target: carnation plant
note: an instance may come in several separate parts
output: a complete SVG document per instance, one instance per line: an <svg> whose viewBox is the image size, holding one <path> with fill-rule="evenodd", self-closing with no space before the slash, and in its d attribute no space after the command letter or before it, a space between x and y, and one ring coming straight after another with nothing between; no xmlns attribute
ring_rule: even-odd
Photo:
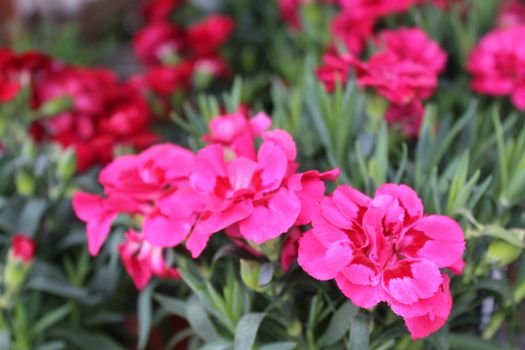
<svg viewBox="0 0 525 350"><path fill-rule="evenodd" d="M143 23L130 43L142 70L123 79L109 68L84 67L41 53L0 50L0 222L2 257L0 268L0 349L232 349L236 350L349 349L519 349L523 344L523 302L525 295L525 124L523 113L525 102L525 6L521 1L416 0L382 1L353 0L325 1L219 2L215 5L197 1L149 0L140 10Z"/></svg>

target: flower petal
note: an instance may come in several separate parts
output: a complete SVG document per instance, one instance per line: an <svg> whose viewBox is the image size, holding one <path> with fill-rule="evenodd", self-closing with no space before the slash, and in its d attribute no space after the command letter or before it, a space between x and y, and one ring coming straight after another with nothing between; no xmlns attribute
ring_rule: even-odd
<svg viewBox="0 0 525 350"><path fill-rule="evenodd" d="M299 214L301 206L300 201L294 193L281 187L266 203L262 203L253 207L253 212L247 217L239 223L239 229L244 238L259 244L276 237L287 231L295 222Z"/></svg>

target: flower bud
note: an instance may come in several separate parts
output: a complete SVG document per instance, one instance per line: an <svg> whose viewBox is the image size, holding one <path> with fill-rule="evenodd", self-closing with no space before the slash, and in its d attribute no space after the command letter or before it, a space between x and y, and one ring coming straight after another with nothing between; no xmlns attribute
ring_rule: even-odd
<svg viewBox="0 0 525 350"><path fill-rule="evenodd" d="M36 187L35 180L26 170L22 169L18 169L15 175L15 183L18 194L25 196L29 196L33 195Z"/></svg>
<svg viewBox="0 0 525 350"><path fill-rule="evenodd" d="M3 282L4 280L4 292L0 297L0 308L8 308L12 306L14 301L16 298L31 266L35 253L35 242L30 238L23 235L15 235L12 239L7 261L4 271Z"/></svg>
<svg viewBox="0 0 525 350"><path fill-rule="evenodd" d="M254 261L249 260L241 259L240 264L241 278L245 285L249 288L253 290L259 290L259 280L260 264Z"/></svg>
<svg viewBox="0 0 525 350"><path fill-rule="evenodd" d="M62 151L57 163L56 173L59 179L70 179L75 173L77 167L76 160L75 151L71 148Z"/></svg>
<svg viewBox="0 0 525 350"><path fill-rule="evenodd" d="M18 234L13 237L11 241L10 255L12 256L15 261L20 261L26 264L31 263L34 257L36 250L36 248L34 240L26 236Z"/></svg>

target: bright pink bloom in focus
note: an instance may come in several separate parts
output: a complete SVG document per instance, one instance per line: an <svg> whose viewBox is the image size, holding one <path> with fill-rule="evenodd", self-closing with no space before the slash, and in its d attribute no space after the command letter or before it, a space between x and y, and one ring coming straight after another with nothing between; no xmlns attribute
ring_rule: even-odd
<svg viewBox="0 0 525 350"><path fill-rule="evenodd" d="M12 237L11 242L11 246L10 250L12 255L15 259L23 261L25 263L30 263L33 259L36 252L36 245L34 240L24 235L19 234Z"/></svg>
<svg viewBox="0 0 525 350"><path fill-rule="evenodd" d="M525 42L523 39L525 36L525 26L517 26L504 29L497 29L485 35L471 53L467 65L468 69L472 75L471 87L475 92L495 96L510 96L513 103L519 110L525 110Z"/></svg>
<svg viewBox="0 0 525 350"><path fill-rule="evenodd" d="M337 177L338 170L326 173L310 172L296 174L296 151L295 144L291 136L283 130L275 130L262 133L263 141L256 155L252 157L246 151L240 156L218 144L208 146L200 150L194 161L194 168L190 177L190 182L195 191L202 197L204 208L186 245L194 257L200 255L212 235L225 228L246 240L261 244L286 232L295 224L307 224L312 219L307 217L310 207L321 200L324 190L323 180L331 180Z"/></svg>
<svg viewBox="0 0 525 350"><path fill-rule="evenodd" d="M271 126L271 118L261 111L249 120L248 116L240 112L230 114L218 116L212 119L209 124L210 134L204 136L204 140L210 143L222 145L229 148L239 155L246 155L253 158L255 155L255 151L253 147L253 141Z"/></svg>
<svg viewBox="0 0 525 350"><path fill-rule="evenodd" d="M174 246L185 240L195 220L194 210L198 205L198 201L188 187L187 180L193 159L193 153L181 147L168 144L160 144L152 147L140 154L121 157L112 162L100 173L99 180L103 185L107 197L103 198L95 195L78 192L73 195L73 206L78 217L87 223L87 233L89 250L92 255L97 255L109 233L111 225L118 214L138 215L143 217L143 230L145 238L152 244L162 247Z"/></svg>
<svg viewBox="0 0 525 350"><path fill-rule="evenodd" d="M370 308L383 301L388 303L394 312L404 318L406 324L414 339L425 337L439 329L447 321L452 305L448 277L439 270L446 268L460 274L464 265L462 257L465 247L464 233L458 223L448 217L436 215L424 216L422 203L415 192L405 185L385 184L378 189L373 199L346 185L339 186L330 197L325 197L320 206L320 213L313 219L313 228L300 239L298 258L299 265L310 275L321 280L335 279L340 289L354 304L364 308Z"/></svg>
<svg viewBox="0 0 525 350"><path fill-rule="evenodd" d="M132 279L137 289L141 290L145 288L150 280L153 276L164 278L180 279L180 275L176 269L168 267L164 258L162 248L153 246L143 239L142 235L132 230L125 234L126 241L119 245L118 250L125 268Z"/></svg>

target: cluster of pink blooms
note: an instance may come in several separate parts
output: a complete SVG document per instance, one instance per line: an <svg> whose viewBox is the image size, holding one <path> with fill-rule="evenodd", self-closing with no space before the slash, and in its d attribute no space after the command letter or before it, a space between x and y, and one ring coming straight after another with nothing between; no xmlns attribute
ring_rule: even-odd
<svg viewBox="0 0 525 350"><path fill-rule="evenodd" d="M508 1L503 4L498 19L499 27L486 34L472 51L468 60L467 67L472 76L471 86L474 91L483 94L494 96L509 96L518 110L525 110L525 43L523 39L525 34L525 3L518 1Z"/></svg>
<svg viewBox="0 0 525 350"><path fill-rule="evenodd" d="M385 30L380 33L377 41L378 51L372 54L368 61L363 62L351 54L340 55L329 53L325 55L325 65L319 68L317 72L318 77L325 85L329 91L333 90L337 82L345 82L351 70L355 73L358 86L373 88L390 102L385 118L388 122L399 126L404 133L409 136L417 136L424 112L423 101L433 95L438 85L438 76L445 67L447 56L437 43L431 40L425 32L418 28L401 28L394 30Z"/></svg>
<svg viewBox="0 0 525 350"><path fill-rule="evenodd" d="M295 29L300 29L301 25L299 17L299 10L302 5L316 2L326 4L336 4L339 10L338 14L332 19L331 26L331 31L336 43L342 43L348 52L354 55L361 54L369 39L375 35L374 28L379 20L384 17L394 14L406 13L412 6L422 4L431 4L443 10L448 10L452 4L459 3L463 3L464 0L398 0L394 1L388 0L279 0L279 9L282 17L289 26ZM330 50L335 50L334 44Z"/></svg>
<svg viewBox="0 0 525 350"><path fill-rule="evenodd" d="M423 101L432 96L437 86L437 76L443 71L447 58L446 53L419 28L403 28L395 30L384 30L376 34L375 29L377 22L383 17L398 13L404 13L416 4L430 3L445 10L455 1L417 0L389 1L367 0L338 0L340 11L332 20L331 29L335 41L324 56L324 65L317 70L318 78L324 83L328 91L332 91L337 83L346 83L347 78L352 71L356 76L358 85L372 88L390 102L384 118L390 123L397 126L406 135L410 137L417 136L424 114ZM365 63L358 58L372 39L378 49Z"/></svg>
<svg viewBox="0 0 525 350"><path fill-rule="evenodd" d="M329 197L325 196L325 181L336 181L339 171L319 172L315 170L298 172L297 151L293 138L283 129L268 130L272 120L262 112L250 118L240 112L216 117L210 122L210 133L203 138L210 144L195 153L173 144L156 145L139 154L120 157L107 166L101 173L99 179L104 188L104 197L78 191L73 197L73 206L79 218L86 222L89 250L92 255L97 255L111 230L111 226L117 215L127 214L134 223L118 249L126 269L139 289L144 288L151 277L178 278L177 270L166 263L162 250L184 244L194 259L199 257L214 234L223 231L236 244L260 255L254 248L278 237L283 241L280 260L283 270L287 271L297 256L300 265L309 275L322 280L335 279L343 293L359 306L369 308L385 300L396 313L405 318L407 326L414 338L424 337L440 328L447 320L452 304L448 276L439 270L448 268L455 273L461 273L463 266L462 254L465 247L463 232L456 222L445 216L424 216L422 203L413 190L403 185L386 184L379 188L374 200L347 186L341 186ZM303 235L301 228L310 224L314 227Z"/></svg>
<svg viewBox="0 0 525 350"><path fill-rule="evenodd" d="M184 244L194 257L199 257L212 235L224 229L234 241L242 243L248 241L260 244L277 237L288 231L294 226L308 224L316 205L324 195L324 180L335 180L339 171L319 172L315 171L297 172L295 143L291 136L283 130L267 130L272 121L265 114L260 113L250 119L239 113L216 117L210 124L210 134L204 138L211 143L196 154L174 144L162 144L154 146L138 155L123 156L110 163L101 173L99 179L104 188L105 196L101 197L86 193L75 193L73 200L73 206L79 218L86 222L90 254L96 255L109 234L111 225L118 214L126 214L133 218L137 224L136 230L126 234L126 240L119 248L124 264L138 288L143 288L152 275L163 277L176 276L175 270L167 267L162 256L162 249ZM258 139L263 140L257 150L254 142Z"/></svg>
<svg viewBox="0 0 525 350"><path fill-rule="evenodd" d="M148 128L152 118L149 106L139 89L130 82L120 82L111 70L66 65L43 54L36 52L30 52L19 55L3 49L0 53L0 102L7 102L15 97L23 87L30 91L30 107L35 110L39 110L49 104L57 103L64 105L51 112L56 114L36 122L31 129L32 136L38 141L49 140L56 142L65 147L72 147L76 153L78 171L83 171L95 164L106 164L113 159L114 152L119 147L142 149L150 145L157 139Z"/></svg>
<svg viewBox="0 0 525 350"><path fill-rule="evenodd" d="M171 22L169 16L184 2L177 0L149 0L145 3L143 13L147 22L146 26L137 33L133 40L134 51L140 62L148 66L148 69L144 76L144 83L147 87L160 96L168 97L174 93L187 91L199 76L210 77L225 77L229 75L230 69L228 65L219 54L219 49L230 37L235 24L231 18L220 15L212 15L199 22L183 27Z"/></svg>
<svg viewBox="0 0 525 350"><path fill-rule="evenodd" d="M313 228L304 234L300 241L298 259L300 266L313 277L322 280L335 279L339 288L354 304L364 308L371 308L384 300L394 312L404 318L406 325L414 339L425 337L443 326L451 312L452 300L449 287L450 277L440 270L447 268L454 273L461 273L464 265L462 257L465 247L464 233L458 223L448 217L435 215L424 216L422 202L414 191L405 185L386 184L379 187L373 199L346 185L339 186L330 197L325 197L312 221Z"/></svg>

